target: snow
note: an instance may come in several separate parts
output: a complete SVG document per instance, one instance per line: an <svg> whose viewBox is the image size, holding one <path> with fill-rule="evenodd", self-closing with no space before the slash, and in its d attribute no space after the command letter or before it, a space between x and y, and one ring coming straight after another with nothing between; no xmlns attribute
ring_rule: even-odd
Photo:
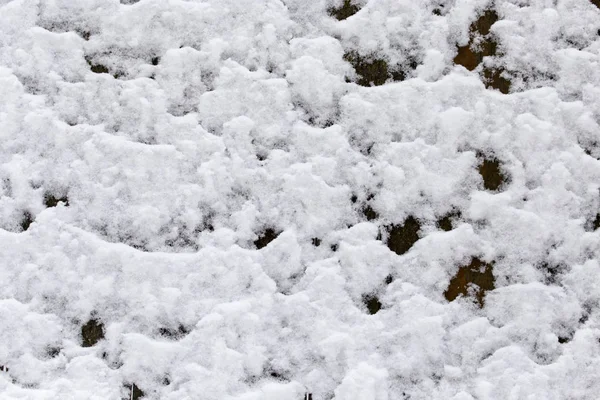
<svg viewBox="0 0 600 400"><path fill-rule="evenodd" d="M345 1L252 0L0 0L0 375L0 399L128 399L143 392L143 398L229 400L595 399L600 388L600 216L600 10L589 0L495 0L355 0L358 11L340 22L329 13ZM497 49L472 71L454 62L458 47L471 42L473 23L492 7L500 18L489 29ZM474 258L493 267L494 280L482 303L474 302L475 287L449 302L444 293ZM400 233L409 217L418 222L418 238L401 256L387 246L392 226ZM374 70L385 68L382 85L363 86L348 54L358 54ZM479 168L483 160L496 160L505 179L497 190L487 190ZM481 81L490 67L501 68L512 84L507 94ZM102 335L83 347L84 325L92 320L102 324ZM442 230L439 220L452 214L452 230ZM366 298L380 305L380 310L368 306Z"/></svg>

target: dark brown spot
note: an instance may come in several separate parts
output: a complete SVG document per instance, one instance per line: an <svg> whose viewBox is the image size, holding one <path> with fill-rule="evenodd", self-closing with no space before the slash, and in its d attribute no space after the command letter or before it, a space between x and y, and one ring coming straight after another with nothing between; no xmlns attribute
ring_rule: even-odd
<svg viewBox="0 0 600 400"><path fill-rule="evenodd" d="M344 0L343 6L339 7L334 7L327 9L330 16L334 17L339 20L344 20L357 13L361 9L356 5L354 4L352 0Z"/></svg>
<svg viewBox="0 0 600 400"><path fill-rule="evenodd" d="M483 71L483 80L484 84L487 89L494 89L499 91L504 94L510 93L511 81L507 79L503 76L504 69L502 68L491 69L486 67Z"/></svg>
<svg viewBox="0 0 600 400"><path fill-rule="evenodd" d="M156 56L151 59L151 65L156 66L158 65L160 61L160 57Z"/></svg>
<svg viewBox="0 0 600 400"><path fill-rule="evenodd" d="M53 194L47 192L44 196L44 203L47 208L56 207L61 201L65 206L69 206L69 203L68 198L66 195L57 197Z"/></svg>
<svg viewBox="0 0 600 400"><path fill-rule="evenodd" d="M391 76L388 71L388 65L385 60L376 58L373 56L362 56L353 51L345 54L344 59L350 63L360 77L356 84L367 87L383 85Z"/></svg>
<svg viewBox="0 0 600 400"><path fill-rule="evenodd" d="M387 277L386 275L385 281L384 281L386 285L388 285L392 283L393 281L393 277L392 275L388 275Z"/></svg>
<svg viewBox="0 0 600 400"><path fill-rule="evenodd" d="M311 242L313 246L318 247L319 247L322 241L320 240L322 239L316 238L312 238Z"/></svg>
<svg viewBox="0 0 600 400"><path fill-rule="evenodd" d="M438 228L444 231L451 231L454 227L454 222L455 220L460 218L461 214L459 210L453 210L438 220L437 223Z"/></svg>
<svg viewBox="0 0 600 400"><path fill-rule="evenodd" d="M168 376L165 376L162 380L162 382L161 380L162 385L167 386L171 384L171 381Z"/></svg>
<svg viewBox="0 0 600 400"><path fill-rule="evenodd" d="M104 326L99 320L95 319L90 319L86 324L82 326L81 330L82 338L82 347L91 347L95 345L100 340L104 339Z"/></svg>
<svg viewBox="0 0 600 400"><path fill-rule="evenodd" d="M492 56L496 54L496 46L495 42L484 41L474 50L471 43L465 46L458 47L458 52L454 60L454 64L462 65L470 71L474 70L483 60L484 57L488 56Z"/></svg>
<svg viewBox="0 0 600 400"><path fill-rule="evenodd" d="M592 4L599 8L600 10L600 0L590 0ZM600 29L598 32L599 36L600 34Z"/></svg>
<svg viewBox="0 0 600 400"><path fill-rule="evenodd" d="M499 19L499 17L495 10L487 9L478 19L471 27L471 33L476 32L482 35L488 35L494 23L496 23Z"/></svg>
<svg viewBox="0 0 600 400"><path fill-rule="evenodd" d="M268 228L259 236L257 240L254 241L254 245L255 245L257 249L261 249L265 247L279 236L280 232L277 232L271 228Z"/></svg>
<svg viewBox="0 0 600 400"><path fill-rule="evenodd" d="M458 51L454 61L455 64L462 65L470 71L474 70L483 60L487 56L495 56L497 49L497 43L490 34L491 26L500 19L494 10L486 10L478 19L471 24L470 29L470 39L467 45L458 47Z"/></svg>
<svg viewBox="0 0 600 400"><path fill-rule="evenodd" d="M483 179L484 188L488 190L495 191L502 187L502 185L506 182L507 178L502 171L499 159L493 158L484 158L480 164L478 168L479 173Z"/></svg>
<svg viewBox="0 0 600 400"><path fill-rule="evenodd" d="M86 58L86 60L89 66L91 71L98 74L107 73L109 73L109 69L105 66L101 64L97 64L95 63L90 59Z"/></svg>
<svg viewBox="0 0 600 400"><path fill-rule="evenodd" d="M34 221L35 219L34 217L29 211L25 210L22 215L20 225L23 232L28 230L31 225Z"/></svg>
<svg viewBox="0 0 600 400"><path fill-rule="evenodd" d="M351 198L351 202L354 203L356 203L358 199L357 195L355 194L353 194Z"/></svg>
<svg viewBox="0 0 600 400"><path fill-rule="evenodd" d="M382 307L382 305L377 296L376 296L372 294L368 294L363 296L363 303L366 307L370 315L376 314Z"/></svg>
<svg viewBox="0 0 600 400"><path fill-rule="evenodd" d="M444 294L445 298L449 301L455 300L459 295L468 296L474 292L475 298L479 306L483 307L484 303L484 299L486 292L495 289L495 279L493 273L493 265L482 261L477 258L472 258L470 265L460 267L456 275L451 279L448 287Z"/></svg>
<svg viewBox="0 0 600 400"><path fill-rule="evenodd" d="M335 252L337 251L339 246L337 245L339 244L334 244L330 246L331 251Z"/></svg>
<svg viewBox="0 0 600 400"><path fill-rule="evenodd" d="M419 231L421 227L419 221L412 216L409 216L403 223L402 225L393 225L387 228L388 232L388 237L387 244L388 248L396 253L396 254L401 255L407 252L419 239Z"/></svg>

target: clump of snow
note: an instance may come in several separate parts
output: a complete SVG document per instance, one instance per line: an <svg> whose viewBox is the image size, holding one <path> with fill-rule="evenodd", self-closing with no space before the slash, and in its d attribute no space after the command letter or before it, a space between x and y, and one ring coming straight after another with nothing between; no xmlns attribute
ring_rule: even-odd
<svg viewBox="0 0 600 400"><path fill-rule="evenodd" d="M600 11L596 0L428 0L283 0L170 0L0 0L0 347L0 391L3 398L275 400L497 399L595 399L599 391L600 283Z"/></svg>

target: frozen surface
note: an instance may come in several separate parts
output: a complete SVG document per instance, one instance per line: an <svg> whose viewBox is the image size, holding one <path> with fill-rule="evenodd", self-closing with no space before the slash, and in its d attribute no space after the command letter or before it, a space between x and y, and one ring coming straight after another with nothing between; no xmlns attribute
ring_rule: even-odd
<svg viewBox="0 0 600 400"><path fill-rule="evenodd" d="M600 388L600 6L596 0L441 0L356 0L347 4L337 0L0 0L0 398L5 399L145 399L262 400L597 399ZM459 46L492 48L473 71L454 63ZM475 20L492 8L498 16L487 32L472 32ZM486 80L494 70L510 82L510 91ZM450 298L451 284L471 282ZM488 175L501 179L495 184L483 180Z"/></svg>

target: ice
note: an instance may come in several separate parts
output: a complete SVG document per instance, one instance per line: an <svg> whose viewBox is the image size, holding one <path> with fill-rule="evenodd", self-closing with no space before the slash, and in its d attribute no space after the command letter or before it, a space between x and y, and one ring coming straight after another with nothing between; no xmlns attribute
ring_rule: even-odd
<svg viewBox="0 0 600 400"><path fill-rule="evenodd" d="M598 390L600 208L600 11L595 0L436 0L417 2L406 0L242 0L83 0L0 0L0 381L1 399L194 399L235 400L596 399Z"/></svg>

